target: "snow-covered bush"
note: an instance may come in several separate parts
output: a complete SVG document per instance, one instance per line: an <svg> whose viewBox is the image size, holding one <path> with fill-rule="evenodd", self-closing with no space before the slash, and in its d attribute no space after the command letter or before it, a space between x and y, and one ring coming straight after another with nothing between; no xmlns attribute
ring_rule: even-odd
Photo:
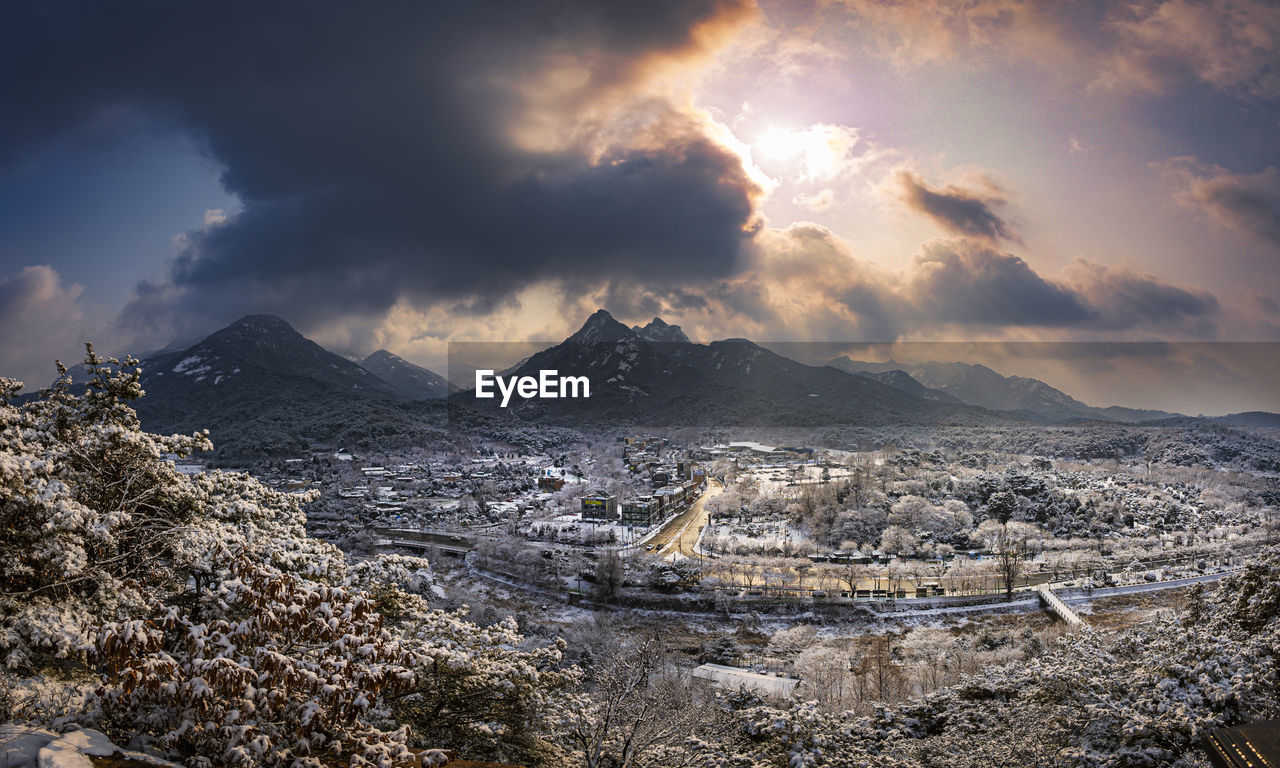
<svg viewBox="0 0 1280 768"><path fill-rule="evenodd" d="M566 645L559 637L550 646L530 647L512 617L483 628L465 619L466 607L454 613L431 609L410 612L401 620L408 647L417 655L419 675L414 688L392 701L391 713L395 721L412 727L414 743L424 746L449 745L468 755L491 760L529 764L558 764L548 737L548 720L555 702L581 679L578 668L561 666Z"/></svg>
<svg viewBox="0 0 1280 768"><path fill-rule="evenodd" d="M160 745L182 756L229 765L321 766L324 753L354 765L387 766L411 762L406 729L385 732L369 725L371 713L380 702L416 688L423 659L401 635L386 626L372 599L365 593L325 584L254 563L241 554L228 563L227 576L200 598L199 609L184 613L171 607L161 617L107 623L99 629L91 657L103 672L102 706L109 720L126 734L141 728L158 736Z"/></svg>

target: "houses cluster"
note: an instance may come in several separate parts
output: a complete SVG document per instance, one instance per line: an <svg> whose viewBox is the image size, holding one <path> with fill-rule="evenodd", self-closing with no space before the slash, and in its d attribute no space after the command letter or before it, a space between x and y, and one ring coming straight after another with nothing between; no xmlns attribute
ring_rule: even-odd
<svg viewBox="0 0 1280 768"><path fill-rule="evenodd" d="M280 475L276 487L291 489L289 482L304 482L324 491L321 501L308 507L308 523L319 533L353 530L373 525L396 526L487 525L522 516L527 510L543 504L549 481L553 488L577 480L557 468L541 469L542 457L479 457L465 461L414 460L379 461L370 456L350 463L332 453L306 461L277 461L278 469L264 468L269 476Z"/></svg>
<svg viewBox="0 0 1280 768"><path fill-rule="evenodd" d="M561 490L567 482L571 482L581 478L576 478L565 469L560 467L551 466L542 469L537 480L537 486L540 491L549 493L553 493Z"/></svg>
<svg viewBox="0 0 1280 768"><path fill-rule="evenodd" d="M638 437L624 439L623 458L626 465L634 473L647 471L653 491L626 500L619 504L618 495L595 490L581 498L581 516L584 521L617 523L630 528L646 528L662 522L688 508L705 487L706 469L695 461L685 458L673 458L674 451L668 451L669 463L663 462L663 450L668 442L664 438Z"/></svg>
<svg viewBox="0 0 1280 768"><path fill-rule="evenodd" d="M662 463L663 457L663 449L667 447L668 442L666 438L651 436L620 437L623 444L622 455L624 465L633 473L640 472Z"/></svg>
<svg viewBox="0 0 1280 768"><path fill-rule="evenodd" d="M378 465L361 467L360 471L365 478L378 478L406 482L416 480L416 474L421 468L419 464L411 463L409 464L401 464L390 468Z"/></svg>

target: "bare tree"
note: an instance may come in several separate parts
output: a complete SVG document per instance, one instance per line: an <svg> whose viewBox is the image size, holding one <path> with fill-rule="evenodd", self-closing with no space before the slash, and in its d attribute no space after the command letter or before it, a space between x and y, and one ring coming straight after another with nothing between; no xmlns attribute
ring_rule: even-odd
<svg viewBox="0 0 1280 768"><path fill-rule="evenodd" d="M851 560L848 560L837 568L835 572L837 580L848 588L850 597L855 597L859 583L867 577L867 569Z"/></svg>
<svg viewBox="0 0 1280 768"><path fill-rule="evenodd" d="M597 589L600 597L607 599L615 596L624 579L625 573L625 567L616 549L606 549L601 554L597 562L596 575Z"/></svg>
<svg viewBox="0 0 1280 768"><path fill-rule="evenodd" d="M691 681L664 668L664 650L655 635L621 642L597 667L584 694L566 711L565 739L585 768L627 768L646 763L658 752L665 753L681 744L692 734L709 732L720 719L692 686Z"/></svg>
<svg viewBox="0 0 1280 768"><path fill-rule="evenodd" d="M1013 589L1017 581L1022 575L1024 571L1024 553L1012 546L1003 546L996 554L996 571L1005 592L1006 599L1011 601Z"/></svg>

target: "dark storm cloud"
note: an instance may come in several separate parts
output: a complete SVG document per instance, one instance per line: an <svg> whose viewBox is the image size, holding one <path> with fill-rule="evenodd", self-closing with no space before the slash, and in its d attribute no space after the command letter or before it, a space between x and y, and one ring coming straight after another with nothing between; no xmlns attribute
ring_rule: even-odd
<svg viewBox="0 0 1280 768"><path fill-rule="evenodd" d="M966 240L935 241L923 247L906 276L906 292L913 300L917 316L942 322L975 325L1072 328L1117 331L1139 328L1185 331L1198 335L1211 334L1221 306L1210 292L1173 285L1155 276L1079 259L1060 278L1050 279L1037 274L1023 259Z"/></svg>
<svg viewBox="0 0 1280 768"><path fill-rule="evenodd" d="M1057 329L1075 332L1176 331L1198 336L1212 335L1221 306L1209 292L1170 284L1155 276L1079 260L1058 276L1046 277L1021 258L964 237L927 242L906 269L886 272L854 256L833 234L816 224L798 224L781 231L768 231L754 245L752 266L745 275L707 290L708 300L722 305L729 316L745 316L781 332L794 325L814 340L842 337L886 341L942 327Z"/></svg>
<svg viewBox="0 0 1280 768"><path fill-rule="evenodd" d="M1205 202L1222 218L1238 221L1242 227L1259 235L1275 244L1280 246L1280 199L1244 187L1232 185L1224 185L1210 192Z"/></svg>
<svg viewBox="0 0 1280 768"><path fill-rule="evenodd" d="M953 185L940 188L931 188L920 176L905 171L898 173L897 180L901 189L901 198L909 207L925 215L952 233L994 241L1001 239L1017 242L1019 238L1006 221L992 211L992 205L1002 201L992 196L984 196L974 191Z"/></svg>
<svg viewBox="0 0 1280 768"><path fill-rule="evenodd" d="M906 291L923 315L942 322L985 325L1074 326L1086 324L1091 320L1091 309L1087 299L1069 288L1047 280L1038 274L1022 259L1008 254L1003 254L969 241L936 241L926 245L908 271Z"/></svg>
<svg viewBox="0 0 1280 768"><path fill-rule="evenodd" d="M1209 219L1217 224L1256 236L1272 245L1280 247L1280 168L1269 167L1256 174L1237 174L1219 166L1203 163L1192 157L1176 157L1153 165L1173 187L1175 197L1181 204L1198 209Z"/></svg>
<svg viewBox="0 0 1280 768"><path fill-rule="evenodd" d="M1198 201L1212 217L1233 227L1256 235L1280 247L1280 195L1257 188L1234 177L1220 177L1200 185L1194 192Z"/></svg>
<svg viewBox="0 0 1280 768"><path fill-rule="evenodd" d="M1092 326L1109 330L1143 327L1189 331L1197 335L1206 335L1213 329L1212 320L1221 309L1216 297L1206 291L1172 285L1152 275L1135 272L1121 267L1110 267L1094 262L1079 260L1066 272L1067 281L1073 290L1091 306Z"/></svg>
<svg viewBox="0 0 1280 768"><path fill-rule="evenodd" d="M402 297L474 300L481 309L536 280L561 277L630 276L661 281L677 274L712 276L732 271L758 190L746 179L738 159L702 137L679 113L662 104L644 106L646 141L606 140L529 146L513 136L528 129L553 140L576 126L572 117L602 99L623 98L656 61L694 55L717 27L733 25L747 12L736 2L591 3L562 0L543 2L430 3L405 1L354 6L337 2L253 3L13 4L0 24L0 100L10 118L0 122L0 163L10 163L43 142L110 133L115 126L192 135L222 167L224 185L244 203L227 221L189 234L166 285L142 285L130 312L160 323L169 310L226 315L255 307L281 312L304 323L323 314L378 313Z"/></svg>

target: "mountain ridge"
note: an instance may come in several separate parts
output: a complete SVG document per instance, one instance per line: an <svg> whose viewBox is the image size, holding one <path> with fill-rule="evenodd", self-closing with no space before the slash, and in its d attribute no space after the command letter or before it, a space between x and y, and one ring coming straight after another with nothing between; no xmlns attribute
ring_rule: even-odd
<svg viewBox="0 0 1280 768"><path fill-rule="evenodd" d="M457 388L441 376L426 368L407 361L385 349L380 349L360 360L360 365L389 384L405 399L413 400L436 399L446 397Z"/></svg>
<svg viewBox="0 0 1280 768"><path fill-rule="evenodd" d="M670 423L705 423L813 426L836 424L871 425L902 421L981 423L1018 419L959 404L931 401L906 393L870 378L853 375L830 366L811 366L782 356L746 339L729 339L697 345L657 318L646 327L628 327L600 309L563 342L538 352L511 371L511 375L536 377L542 370L556 370L560 375L587 376L593 384L591 401L527 400L505 409L507 416L529 420L568 418L575 421L640 419ZM453 396L453 404L498 408L496 403L477 404L469 391ZM645 337L670 338L674 341L652 341Z"/></svg>
<svg viewBox="0 0 1280 768"><path fill-rule="evenodd" d="M1152 422L1179 416L1165 411L1109 406L1101 407L1089 405L1038 379L1019 376L1005 376L982 364L932 361L914 364L904 364L891 359L882 363L852 360L845 355L830 360L830 364L850 372L878 376L894 371L901 371L926 388L968 404L1002 412L1023 414L1050 422L1078 420L1082 419L1134 423Z"/></svg>
<svg viewBox="0 0 1280 768"><path fill-rule="evenodd" d="M600 309L562 342L548 346L503 371L503 375L532 375L551 368L563 375L589 375L593 388L591 400L523 400L498 415L531 425L630 426L642 424L748 426L1016 425L1030 422L1129 421L1134 413L1145 416L1140 423L1158 425L1149 416L1160 412L1088 406L1036 379L1003 376L988 367L956 363L927 366L833 360L831 365L810 365L785 357L747 339L726 339L699 345L659 317L644 326L627 326ZM251 314L182 349L143 360L143 385L148 393L137 406L147 428L182 433L209 426L217 445L272 455L297 451L317 440L352 446L386 446L415 441L446 426L443 418L459 406L474 411L485 406L465 390L435 401L418 399L426 386L449 387L443 378L381 349L355 363L305 338L280 317ZM963 385L997 387L1022 399L1014 402L1021 410L992 409L962 401ZM1216 419L1256 427L1280 425L1280 415L1246 412ZM411 375L408 385L384 370L382 377L371 369L385 362ZM476 424L503 426L481 413Z"/></svg>

